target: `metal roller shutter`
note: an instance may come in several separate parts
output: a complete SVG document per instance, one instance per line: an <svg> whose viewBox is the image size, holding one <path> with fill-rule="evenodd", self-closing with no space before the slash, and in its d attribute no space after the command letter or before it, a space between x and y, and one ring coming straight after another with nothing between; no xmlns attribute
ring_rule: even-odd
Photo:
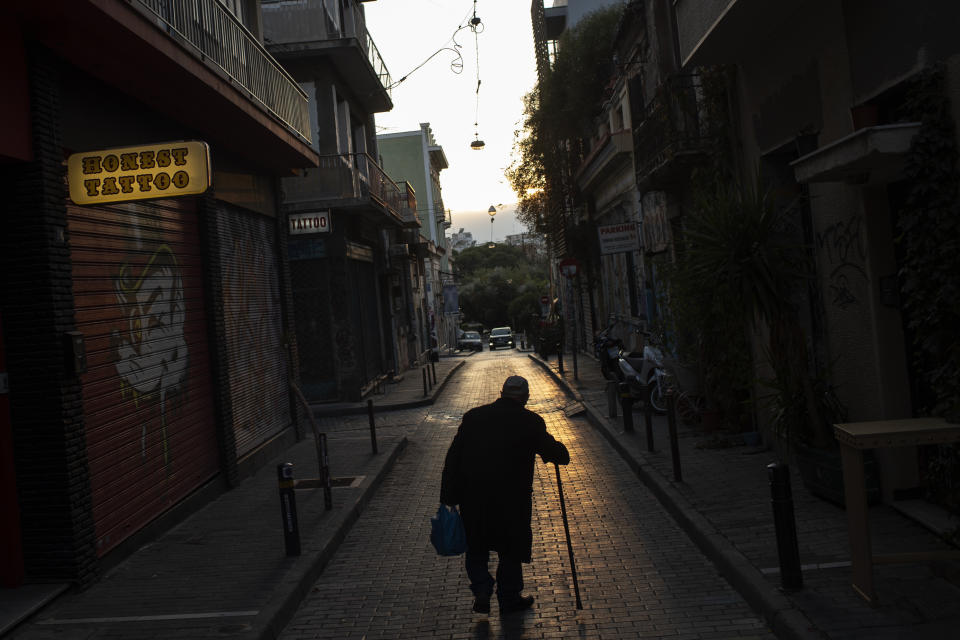
<svg viewBox="0 0 960 640"><path fill-rule="evenodd" d="M283 342L283 327L280 294L276 228L274 220L224 205L227 209L218 216L218 232L220 239L223 296L229 383L232 406L237 455L241 457L289 426L291 422L288 380L288 363Z"/></svg>
<svg viewBox="0 0 960 640"><path fill-rule="evenodd" d="M304 393L308 399L322 401L337 399L336 361L335 357L337 342L333 339L330 315L335 312L331 304L327 275L327 261L323 259L306 259L294 258L291 250L291 277L294 294L294 307L300 368L300 382ZM341 313L348 308L346 300L339 308Z"/></svg>
<svg viewBox="0 0 960 640"><path fill-rule="evenodd" d="M218 465L202 280L202 254L194 200L188 198L98 207L67 206L77 329L84 334L88 371L81 376L98 553L102 555L218 473Z"/></svg>
<svg viewBox="0 0 960 640"><path fill-rule="evenodd" d="M360 319L360 333L358 337L363 356L361 360L362 368L363 382L367 383L383 372L382 342L379 297L376 283L374 266L372 262L357 260L349 260L352 266L353 278L357 294L356 298L357 312L354 316Z"/></svg>

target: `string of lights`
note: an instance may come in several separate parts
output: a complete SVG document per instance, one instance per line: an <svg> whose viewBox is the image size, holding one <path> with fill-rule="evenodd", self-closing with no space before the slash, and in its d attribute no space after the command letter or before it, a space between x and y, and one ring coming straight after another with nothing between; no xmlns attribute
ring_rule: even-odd
<svg viewBox="0 0 960 640"><path fill-rule="evenodd" d="M453 33L448 42L453 44L453 47L445 46L441 47L400 78L390 84L387 88L391 90L405 81L414 73L423 67L435 57L441 53L447 51L453 53L455 57L450 64L451 71L455 74L462 73L464 64L462 55L460 51L463 47L456 40L457 35L464 29L470 29L474 36L475 52L476 83L475 94L475 140L470 143L470 147L475 150L482 150L486 144L479 138L479 108L481 80L480 75L479 40L479 34L485 30L481 19L477 14L477 0L473 0L473 9Z"/></svg>

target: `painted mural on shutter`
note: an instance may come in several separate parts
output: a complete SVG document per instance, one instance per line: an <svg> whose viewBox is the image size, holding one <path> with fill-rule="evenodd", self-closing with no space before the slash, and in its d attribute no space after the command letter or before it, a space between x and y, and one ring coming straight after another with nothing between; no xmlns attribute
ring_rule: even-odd
<svg viewBox="0 0 960 640"><path fill-rule="evenodd" d="M104 554L217 474L218 464L203 291L202 256L195 203L191 198L99 207L67 206L77 329L84 335L88 370L81 377L98 554Z"/></svg>
<svg viewBox="0 0 960 640"><path fill-rule="evenodd" d="M275 220L223 205L225 209L218 214L218 232L220 236L222 283L229 383L237 456L241 457L269 439L291 424L286 350L284 349Z"/></svg>

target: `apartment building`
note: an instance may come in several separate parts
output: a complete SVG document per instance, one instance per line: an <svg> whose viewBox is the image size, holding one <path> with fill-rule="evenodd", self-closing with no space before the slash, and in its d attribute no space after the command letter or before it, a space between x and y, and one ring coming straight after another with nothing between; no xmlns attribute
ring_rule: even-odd
<svg viewBox="0 0 960 640"><path fill-rule="evenodd" d="M956 190L931 198L942 186L956 183L956 129L960 114L960 45L952 28L960 18L956 3L931 0L908 4L859 1L796 0L778 3L676 1L677 57L684 70L704 65L730 64L735 71L735 114L730 133L735 142L740 175L747 181L760 166L777 201L800 201L796 223L802 229L816 266L816 281L805 315L817 364L829 372L840 401L848 408L850 422L928 415L948 399L929 372L956 370L956 353L937 338L957 334L939 322L955 323L950 306L930 307L942 288L923 284L956 281L955 234L945 231L935 212L956 206ZM916 446L877 451L884 472L882 485L887 501L915 490L919 482ZM937 259L916 261L917 253Z"/></svg>
<svg viewBox="0 0 960 640"><path fill-rule="evenodd" d="M436 141L429 123L421 123L418 130L379 135L377 139L385 169L389 175L408 181L419 195L419 215L422 222L419 241L416 245L417 257L422 260L424 281L424 303L417 313L424 318L425 348L438 352L456 345L455 320L444 309L443 287L452 285L452 274L450 240L445 231L451 226L451 216L443 204L439 173L449 166L442 147Z"/></svg>
<svg viewBox="0 0 960 640"><path fill-rule="evenodd" d="M319 156L319 167L282 179L283 203L280 210L292 226L289 247L299 358L299 374L304 394L311 402L358 400L380 381L405 367L408 334L417 332L403 306L404 292L400 275L408 269L405 254L390 247L407 244L421 223L405 203L416 197L391 179L380 163L373 115L392 109L391 77L366 26L362 1L307 0L299 3L262 1L262 22L267 49L283 64L308 96L312 147ZM317 227L299 222L317 220Z"/></svg>
<svg viewBox="0 0 960 640"><path fill-rule="evenodd" d="M146 527L171 519L225 489L262 461L257 454L297 439L298 410L289 391L297 373L290 279L286 266L286 225L279 208L278 177L319 165L318 152L312 146L307 95L261 44L258 1L55 0L39 3L4 3L0 13L4 98L0 103L4 230L0 237L4 276L0 290L0 570L5 586L41 582L87 584L96 577L105 557L134 548Z"/></svg>

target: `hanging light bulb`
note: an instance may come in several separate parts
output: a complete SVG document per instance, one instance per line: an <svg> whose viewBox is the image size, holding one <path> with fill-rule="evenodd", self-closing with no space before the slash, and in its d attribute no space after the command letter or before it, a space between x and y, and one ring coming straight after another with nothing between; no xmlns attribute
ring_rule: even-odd
<svg viewBox="0 0 960 640"><path fill-rule="evenodd" d="M473 32L475 39L476 67L476 78L477 82L476 86L475 123L475 140L471 142L470 146L472 150L482 150L486 144L479 137L478 129L479 113L479 91L481 83L479 72L479 45L478 34L483 31L483 25L476 13L476 6L477 0L474 0L473 18L470 21L470 27Z"/></svg>

